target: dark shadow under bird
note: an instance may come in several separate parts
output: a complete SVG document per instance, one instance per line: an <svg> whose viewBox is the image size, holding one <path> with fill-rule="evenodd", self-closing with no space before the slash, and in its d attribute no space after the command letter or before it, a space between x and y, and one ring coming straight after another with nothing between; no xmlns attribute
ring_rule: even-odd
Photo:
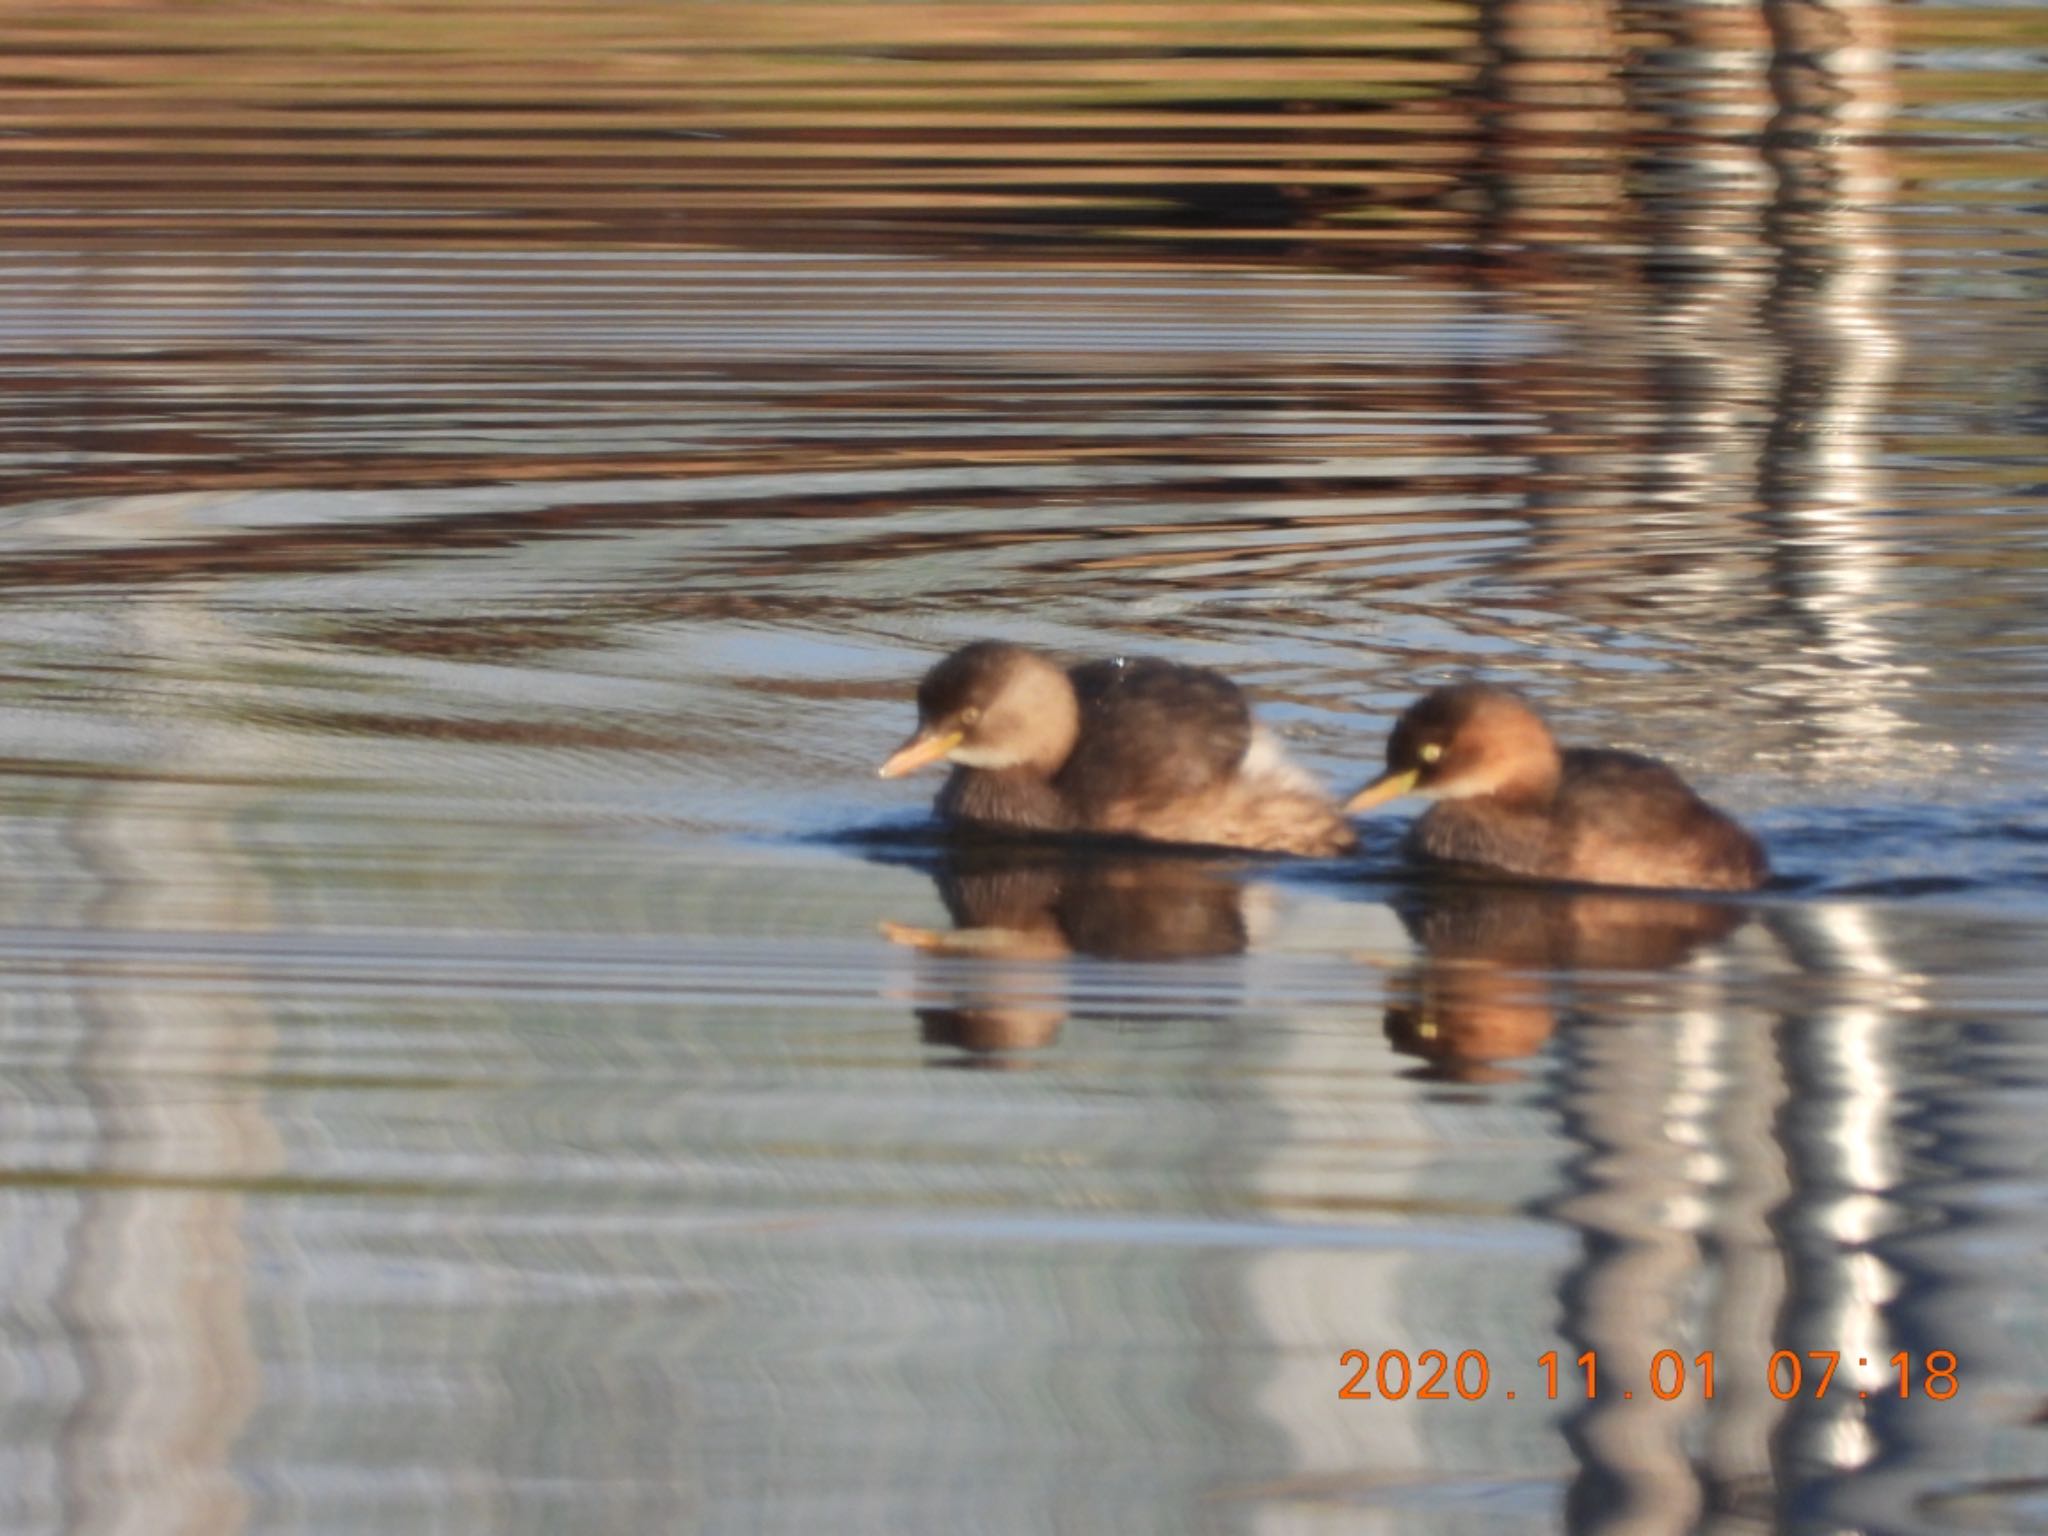
<svg viewBox="0 0 2048 1536"><path fill-rule="evenodd" d="M1393 983L1383 1026L1394 1048L1427 1061L1438 1075L1469 1082L1507 1075L1501 1063L1535 1054L1553 1034L1579 974L1673 970L1731 937L1750 917L1743 904L1647 892L1567 890L1434 877L1400 894L1393 906L1419 949L1417 966Z"/></svg>
<svg viewBox="0 0 2048 1536"><path fill-rule="evenodd" d="M1200 858L1093 854L1086 851L994 845L952 849L933 875L954 927L942 931L886 921L881 929L892 941L934 956L964 956L988 963L934 974L923 982L917 1013L926 1042L954 1045L976 1053L1039 1048L1054 1042L1068 1016L1061 986L1041 963L1079 955L1122 961L1167 961L1239 954L1248 944L1244 886L1227 869Z"/></svg>

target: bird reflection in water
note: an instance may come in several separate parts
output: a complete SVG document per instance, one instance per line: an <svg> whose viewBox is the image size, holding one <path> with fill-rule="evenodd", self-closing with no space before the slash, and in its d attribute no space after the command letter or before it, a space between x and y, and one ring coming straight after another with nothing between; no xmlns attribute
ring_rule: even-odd
<svg viewBox="0 0 2048 1536"><path fill-rule="evenodd" d="M1535 1054L1555 1032L1572 972L1659 971L1677 968L1734 933L1749 916L1741 905L1661 894L1480 883L1442 877L1404 890L1393 905L1419 948L1418 962L1389 985L1393 996L1383 1022L1393 1047L1425 1061L1427 1075L1473 1083L1512 1079L1518 1073L1503 1064Z"/></svg>
<svg viewBox="0 0 2048 1536"><path fill-rule="evenodd" d="M1077 955L1119 961L1167 961L1239 954L1247 947L1246 891L1232 871L1242 860L993 843L949 849L933 875L953 925L950 931L883 922L885 937L934 958L919 976L917 1014L926 1043L958 1047L995 1066L1003 1053L1035 1050L1055 1043L1074 1008L1066 960Z"/></svg>

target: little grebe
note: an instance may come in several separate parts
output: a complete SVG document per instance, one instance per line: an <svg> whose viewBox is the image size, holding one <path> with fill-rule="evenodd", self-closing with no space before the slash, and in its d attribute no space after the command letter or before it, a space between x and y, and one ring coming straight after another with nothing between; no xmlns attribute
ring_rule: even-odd
<svg viewBox="0 0 2048 1536"><path fill-rule="evenodd" d="M1388 740L1386 773L1351 799L1346 810L1355 813L1413 792L1439 801L1410 830L1407 849L1421 859L1526 877L1617 886L1729 890L1753 890L1769 877L1768 859L1758 841L1735 821L1697 796L1672 769L1652 759L1621 751L1559 748L1545 723L1527 702L1508 690L1477 683L1435 689L1405 711Z"/></svg>
<svg viewBox="0 0 2048 1536"><path fill-rule="evenodd" d="M936 803L942 819L964 826L1021 832L1080 832L1308 855L1332 855L1355 849L1357 839L1338 809L1253 721L1238 686L1214 671L1148 658L1097 661L1066 669L1023 647L985 640L960 649L931 668L918 688L919 729L878 769L888 779L943 760L954 768Z"/></svg>

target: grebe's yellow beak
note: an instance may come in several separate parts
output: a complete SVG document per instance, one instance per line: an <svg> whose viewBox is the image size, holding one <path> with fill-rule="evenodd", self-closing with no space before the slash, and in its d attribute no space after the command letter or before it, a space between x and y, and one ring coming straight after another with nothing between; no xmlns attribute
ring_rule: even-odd
<svg viewBox="0 0 2048 1536"><path fill-rule="evenodd" d="M1419 776L1419 770L1411 769L1398 772L1389 772L1357 792L1344 806L1346 814L1356 814L1376 807L1413 792Z"/></svg>
<svg viewBox="0 0 2048 1536"><path fill-rule="evenodd" d="M961 743L965 734L958 730L943 732L927 727L916 732L877 769L878 776L885 779L900 777L943 759Z"/></svg>

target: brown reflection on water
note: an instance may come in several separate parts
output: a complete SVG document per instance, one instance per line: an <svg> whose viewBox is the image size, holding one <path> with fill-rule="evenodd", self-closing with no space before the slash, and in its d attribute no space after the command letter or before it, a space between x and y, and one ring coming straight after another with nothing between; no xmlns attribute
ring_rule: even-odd
<svg viewBox="0 0 2048 1536"><path fill-rule="evenodd" d="M1675 149L1746 143L1730 69L1767 39L1789 58L1843 18L1860 30L1877 7L1783 3L1761 8L1557 0L1300 6L1279 3L906 5L634 3L499 10L475 0L308 11L230 0L200 10L163 4L13 8L14 146L0 178L17 238L136 245L424 244L510 249L592 245L950 251L1085 244L1159 256L1176 246L1343 263L1476 263L1529 280L1620 272L1636 243L1646 167ZM1908 12L1901 28L1922 40L1941 22Z"/></svg>
<svg viewBox="0 0 2048 1536"><path fill-rule="evenodd" d="M107 238L158 238L166 222L181 234L266 241L333 233L330 208L368 205L381 226L355 236L493 243L584 240L873 242L986 241L1105 222L1257 237L1273 216L1357 201L1357 187L1443 179L1428 148L1378 128L1391 106L1438 95L1463 69L1449 55L1470 33L1465 9L1424 0L1391 17L1380 7L1053 5L620 4L503 10L448 1L355 13L281 12L259 4L31 12L16 23L16 55L44 86L27 118L37 142L5 183L35 223L97 222ZM133 207L146 196L164 211L148 222Z"/></svg>
<svg viewBox="0 0 2048 1536"><path fill-rule="evenodd" d="M1647 7L1624 16L1571 0L1508 0L1479 9L1128 7L605 7L587 16L535 11L472 36L470 4L386 16L374 52L349 46L351 21L228 5L192 31L165 9L30 14L23 35L48 84L23 98L16 189L72 210L18 226L23 251L91 236L56 274L30 262L28 374L48 383L0 416L0 473L39 498L331 491L276 523L138 500L87 540L11 540L0 584L42 590L403 569L433 554L482 559L546 543L614 542L620 558L578 615L491 621L587 650L633 624L791 622L820 608L892 631L953 603L969 569L985 569L989 614L1120 590L1156 597L1155 634L1349 630L1377 686L1504 640L1558 657L1618 634L1667 657L1715 639L1695 700L1742 682L1753 719L1852 740L1895 731L1908 669L1866 614L1894 603L1899 551L1875 528L1877 425L1896 358L1885 307L1896 152L1875 138L1896 89L1878 7ZM773 247L943 255L946 261L696 265L674 257ZM211 107L224 146L270 133L262 174L166 134ZM137 257L121 236L148 174L180 250ZM1445 589L1470 576L1505 586L1516 621L1474 611L1441 633ZM390 643L450 653L466 642L417 615L390 624ZM1462 291L1381 291L1319 277L1369 271L1456 283ZM325 255L250 258L303 222L321 228ZM528 226L500 195L511 186L570 222ZM577 262L571 251L660 256L655 264ZM344 622L325 633L371 648L378 626ZM459 494L480 485L529 493L491 507ZM390 493L371 517L344 498L366 487ZM192 55L221 68L172 75L165 60Z"/></svg>
<svg viewBox="0 0 2048 1536"><path fill-rule="evenodd" d="M345 13L282 19L264 6L211 7L204 22L155 6L26 14L23 45L48 84L26 96L8 176L70 212L20 224L18 236L94 238L50 296L113 327L169 292L213 328L138 358L75 360L72 335L45 359L62 383L19 424L25 483L47 496L158 490L562 483L595 473L698 480L800 467L814 477L939 464L1013 470L1015 491L984 496L978 537L1003 545L1058 539L1011 516L1045 499L1044 467L1211 463L1226 475L1176 487L1189 502L1272 502L1263 517L1209 519L1209 540L1157 547L1183 511L1121 530L1138 547L1067 561L1047 548L1047 573L1144 573L1199 591L1240 577L1250 541L1264 570L1370 593L1382 555L1371 518L1316 503L1390 488L1390 478L1303 477L1255 429L1334 409L1323 451L1345 442L1343 418L1501 422L1487 462L1399 477L1408 493L1479 499L1534 520L1518 566L1585 622L1628 624L1647 603L1742 604L1785 635L1759 515L1788 473L1844 475L1845 390L1867 420L1881 374L1814 346L1816 288L1840 334L1883 298L1885 153L1871 139L1891 90L1877 9L1652 7L1626 18L1578 0L1513 0L1480 8L1240 7L604 7L591 14L523 10L509 27L466 3L383 14L369 50ZM1326 263L1351 232L1372 240L1377 271L1430 270L1497 294L1501 314L1553 318L1572 329L1525 361L1447 370L1441 360L1308 384L1300 367L1202 366L1170 438L1091 441L1073 432L1071 357L1043 371L1054 411L1035 434L1013 370L1004 381L1001 436L974 437L989 407L954 376L865 367L793 396L781 369L748 369L712 344L716 386L693 396L674 371L593 346L603 328L691 301L619 273L496 270L482 286L434 269L383 270L355 291L307 268L299 331L253 349L236 312L265 315L282 274L121 270L119 234L145 179L169 226L252 249L304 220L324 241L450 242L488 229L494 249L539 254L654 238L656 249L775 248L785 216L802 219L797 249L907 249L948 228L951 259L1001 260L978 221L1040 231L1030 259L1140 289L1186 269L1171 231L1317 238L1289 257ZM476 367L475 349L522 334L531 306L577 315L609 422L643 435L663 404L701 412L749 385L835 431L670 449L515 450L522 380ZM177 551L96 550L94 563L139 580L384 558L425 541L450 550L647 525L585 506L563 501L502 527L472 518L189 540ZM475 319L409 330L412 398L297 390L324 351L377 363L407 278L442 318L459 298ZM379 443L376 424L439 405L469 417L487 452ZM660 201L660 217L613 208L549 231L501 206L500 181L563 215L580 198ZM903 559L967 535L866 530L807 559ZM960 414L970 431L892 446L865 430L877 413ZM1429 196L1340 181L1352 164L1432 164ZM700 334L756 281L736 268L701 289ZM1092 175L1137 150L1144 214ZM1176 388L1141 375L1109 381L1124 417ZM913 170L959 176L951 157L975 160L976 212ZM1043 205L1032 154L1077 178L1059 214ZM1825 465L1801 447L1823 399L1834 400ZM833 496L840 516L905 504L881 490ZM757 315L802 319L797 290L763 290ZM1310 311L1320 349L1347 313L1337 293ZM1091 509L1116 537L1114 477L1089 485ZM1618 553L1609 532L1624 512L1640 524L1642 555ZM325 166L356 226L319 214ZM221 114L216 159L188 129L209 108ZM18 582L64 580L62 565L14 564ZM1124 311L1110 290L1087 307L1113 328ZM696 178L730 161L729 195ZM631 177L667 161L673 174L640 189ZM617 390L643 369L641 412ZM1004 126L961 139L955 116ZM851 318L815 314L809 342ZM190 56L219 67L172 72L165 61ZM1384 459L1405 445L1350 437ZM879 285L880 317L902 302Z"/></svg>

